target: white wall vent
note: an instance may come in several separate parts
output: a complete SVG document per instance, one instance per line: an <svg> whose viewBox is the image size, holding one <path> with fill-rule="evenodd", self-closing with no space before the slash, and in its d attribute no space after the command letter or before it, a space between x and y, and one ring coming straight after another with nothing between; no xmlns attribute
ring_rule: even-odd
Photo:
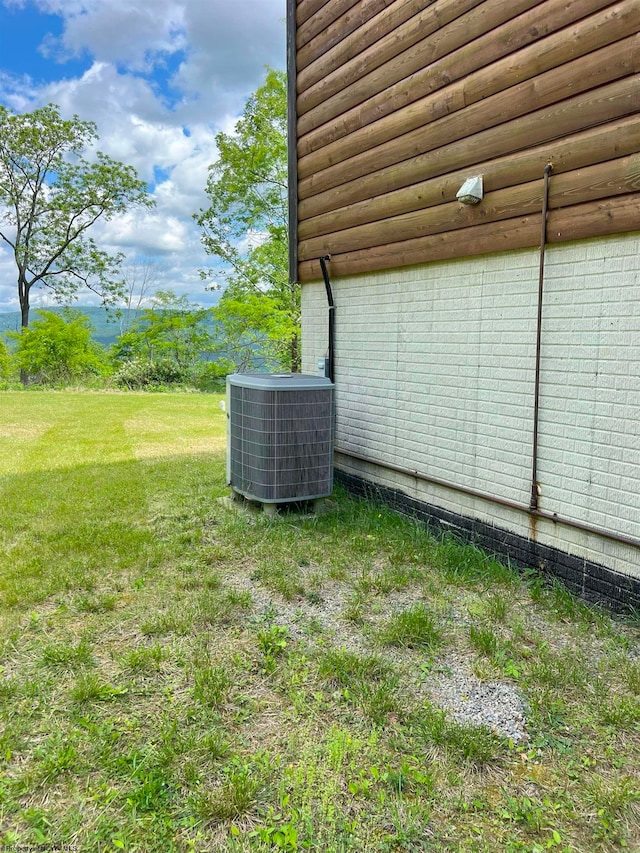
<svg viewBox="0 0 640 853"><path fill-rule="evenodd" d="M227 478L231 489L249 499L270 503L318 499L330 495L333 489L333 384L327 378L297 374L247 374L231 374L227 379L228 417L228 441Z"/></svg>

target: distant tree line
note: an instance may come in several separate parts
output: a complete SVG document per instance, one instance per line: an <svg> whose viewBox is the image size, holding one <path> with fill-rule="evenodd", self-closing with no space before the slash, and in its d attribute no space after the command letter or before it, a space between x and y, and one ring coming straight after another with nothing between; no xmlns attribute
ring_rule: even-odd
<svg viewBox="0 0 640 853"><path fill-rule="evenodd" d="M0 387L15 383L61 387L72 385L108 386L133 390L148 389L179 385L202 389L216 387L228 373L240 370L275 369L278 363L256 335L235 327L226 309L202 308L170 290L159 290L126 324L109 347L95 341L89 317L70 307L62 311L38 310L28 327L0 336ZM118 322L118 311L113 311L114 324Z"/></svg>

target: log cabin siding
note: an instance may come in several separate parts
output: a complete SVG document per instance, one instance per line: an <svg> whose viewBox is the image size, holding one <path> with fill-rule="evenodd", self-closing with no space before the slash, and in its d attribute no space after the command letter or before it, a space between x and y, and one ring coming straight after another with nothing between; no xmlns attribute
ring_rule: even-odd
<svg viewBox="0 0 640 853"><path fill-rule="evenodd" d="M549 242L638 230L640 207L640 2L636 0L510 0L392 0L329 0L325 3L303 0L297 4L297 191L299 281L319 279L318 257L331 252L333 275L351 274L536 245L539 239L543 168L552 162L549 225ZM464 179L476 173L484 176L485 196L480 205L465 208L454 197Z"/></svg>

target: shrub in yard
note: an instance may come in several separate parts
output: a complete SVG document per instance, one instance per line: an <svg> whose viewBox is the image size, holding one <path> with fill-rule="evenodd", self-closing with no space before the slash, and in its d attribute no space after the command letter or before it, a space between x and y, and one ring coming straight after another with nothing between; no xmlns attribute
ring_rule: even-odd
<svg viewBox="0 0 640 853"><path fill-rule="evenodd" d="M0 337L0 382L5 382L10 378L11 370L11 356L5 343Z"/></svg>
<svg viewBox="0 0 640 853"><path fill-rule="evenodd" d="M148 388L154 388L171 385L183 384L189 380L188 371L176 362L169 359L148 360L140 358L136 358L122 364L113 377L114 384L118 387L133 390L142 390Z"/></svg>
<svg viewBox="0 0 640 853"><path fill-rule="evenodd" d="M59 386L105 374L107 370L107 362L103 348L92 339L92 329L88 317L66 308L62 314L43 310L37 312L38 318L27 328L8 334L15 343L14 361L18 368L33 383Z"/></svg>

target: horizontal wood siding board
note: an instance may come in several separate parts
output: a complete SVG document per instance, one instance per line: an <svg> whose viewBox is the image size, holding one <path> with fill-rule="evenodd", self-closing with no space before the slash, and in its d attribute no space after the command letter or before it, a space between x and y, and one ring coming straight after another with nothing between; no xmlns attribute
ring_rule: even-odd
<svg viewBox="0 0 640 853"><path fill-rule="evenodd" d="M298 154L301 158L351 133L370 126L380 119L480 69L529 45L610 5L609 0L547 0L539 6L505 23L488 34L483 35L385 89L372 97L301 136L298 142ZM332 113L329 105L320 105L315 113L316 119L321 120Z"/></svg>
<svg viewBox="0 0 640 853"><path fill-rule="evenodd" d="M635 115L607 125L597 127L508 156L471 165L465 169L435 178L302 221L299 227L299 239L304 240L453 201L462 183L471 174L483 174L485 193L533 180L542 173L546 162L553 162L554 175L614 159L640 151L640 116Z"/></svg>
<svg viewBox="0 0 640 853"><path fill-rule="evenodd" d="M485 194L481 204L468 206L455 201L304 241L299 244L299 261L310 260L326 254L334 255L388 244L418 237L466 228L489 222L496 222L530 214L541 209L543 200L542 172L538 179ZM632 155L554 176L550 183L549 208L553 209L640 191L640 152Z"/></svg>
<svg viewBox="0 0 640 853"><path fill-rule="evenodd" d="M299 72L313 61L323 56L335 46L357 30L360 31L367 22L389 6L389 0L360 0L354 6L298 51L297 60L297 67Z"/></svg>
<svg viewBox="0 0 640 853"><path fill-rule="evenodd" d="M321 6L317 12L303 23L298 26L296 37L296 44L299 49L324 30L356 4L359 0L330 0L332 1Z"/></svg>
<svg viewBox="0 0 640 853"><path fill-rule="evenodd" d="M467 257L536 246L540 238L540 213L498 223L491 223L416 239L380 248L332 256L332 273L334 277L416 265L441 260ZM567 207L549 212L547 239L551 244L619 233L638 231L640 220L640 194L634 194ZM320 279L320 268L317 260L302 262L299 267L299 278L302 282Z"/></svg>
<svg viewBox="0 0 640 853"><path fill-rule="evenodd" d="M287 0L287 113L287 160L288 204L287 208L288 276L289 282L297 282L298 260L298 221L297 204L298 200L297 191L297 160L295 152L296 121L295 110L295 78L296 72L295 63L296 51L295 40L296 22L295 18L297 10L295 0Z"/></svg>
<svg viewBox="0 0 640 853"><path fill-rule="evenodd" d="M314 173L386 142L457 110L471 105L516 85L634 34L640 32L640 4L635 0L623 1L508 56L486 65L487 54L481 50L483 44L504 46L506 42L497 32L483 37L477 51L473 53L476 62L482 59L483 66L457 82L447 86L351 133L347 136L325 144L321 149L301 157L301 144L298 149L300 178ZM463 63L452 62L451 69L453 75L465 67Z"/></svg>
<svg viewBox="0 0 640 853"><path fill-rule="evenodd" d="M373 148L311 174L299 164L299 197L305 198L344 183L373 173L388 166L408 160L445 145L449 145L472 134L494 127L565 99L568 95L591 90L612 81L629 75L640 69L640 33L562 65L471 105L431 122L428 126L412 130Z"/></svg>
<svg viewBox="0 0 640 853"><path fill-rule="evenodd" d="M395 0L387 4L385 10L359 27L356 34L350 37L345 36L343 40L310 62L308 60L316 44L315 38L298 52L298 67L299 71L298 88L301 93L361 53L367 48L398 27L425 8L425 0Z"/></svg>
<svg viewBox="0 0 640 853"><path fill-rule="evenodd" d="M297 4L296 13L296 24L299 27L315 14L326 4L331 0L302 0Z"/></svg>
<svg viewBox="0 0 640 853"><path fill-rule="evenodd" d="M633 75L594 90L581 94L497 126L463 138L456 142L384 168L364 177L349 181L313 197L306 197L299 203L299 216L301 220L414 184L420 181L472 165L476 163L513 153L633 114L640 109L640 76Z"/></svg>
<svg viewBox="0 0 640 853"><path fill-rule="evenodd" d="M371 46L309 88L299 92L297 104L298 115L302 117L305 113L339 93L335 115L347 108L341 104L344 99L350 99L349 107L376 93L372 91L361 97L358 89L352 89L353 85L364 79L366 84L369 73L385 64L386 87L397 80L390 79L392 73L398 74L397 67L401 68L407 63L412 63L414 68L407 66L397 79L401 79L414 70L427 64L429 52L433 49L431 36L437 32L439 39L447 24L458 21L456 30L464 30L463 20L470 24L466 13L478 6L482 10L478 13L482 19L487 16L481 14L483 7L500 5L504 6L504 0L441 0L424 9L396 30L380 39ZM518 9L521 4L533 5L537 0L510 0ZM299 125L299 135L307 131L301 118Z"/></svg>

